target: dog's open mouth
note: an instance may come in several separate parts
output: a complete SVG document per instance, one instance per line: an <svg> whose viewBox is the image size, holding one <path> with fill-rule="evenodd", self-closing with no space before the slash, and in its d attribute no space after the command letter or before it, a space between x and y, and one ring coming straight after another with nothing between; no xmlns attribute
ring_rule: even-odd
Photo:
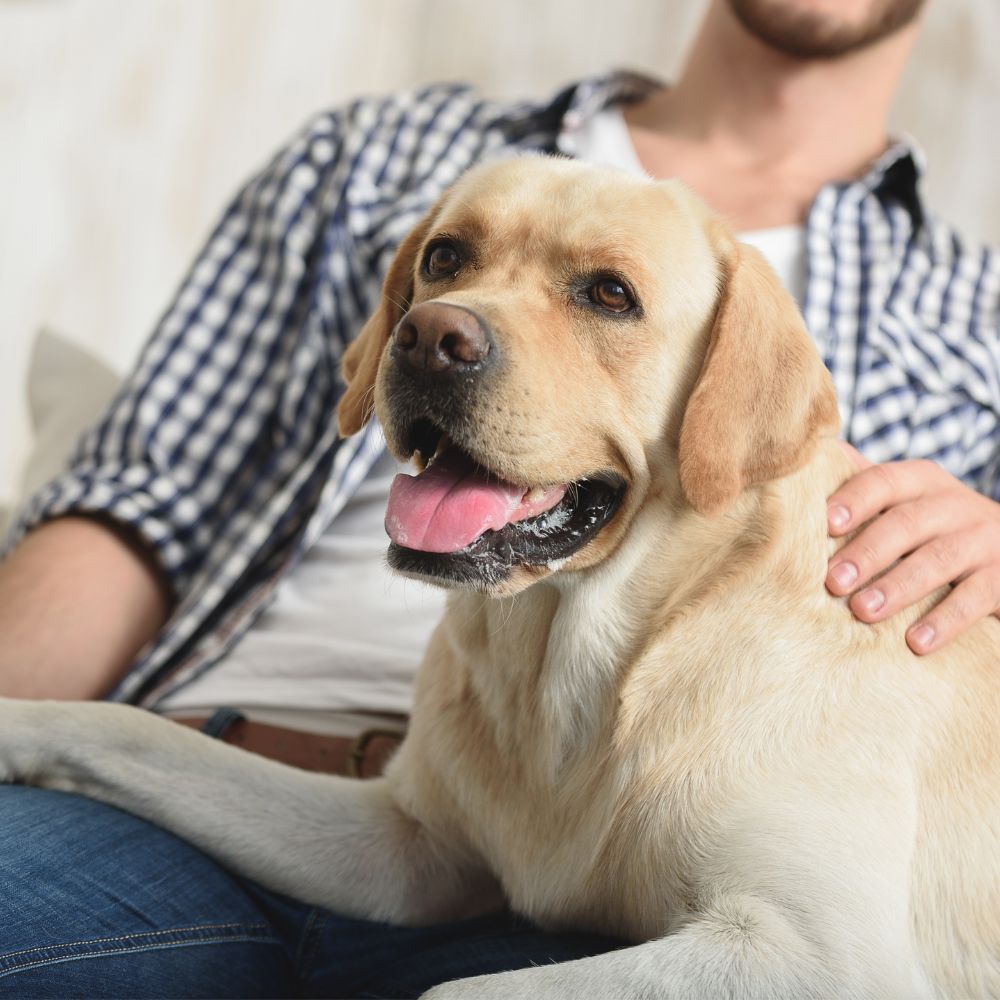
<svg viewBox="0 0 1000 1000"><path fill-rule="evenodd" d="M609 473L560 484L514 484L503 480L475 460L428 421L419 421L410 434L419 475L396 475L390 491L385 526L391 540L389 563L399 571L481 586L501 580L517 565L541 565L568 558L590 540L614 515L625 489L620 477Z"/></svg>

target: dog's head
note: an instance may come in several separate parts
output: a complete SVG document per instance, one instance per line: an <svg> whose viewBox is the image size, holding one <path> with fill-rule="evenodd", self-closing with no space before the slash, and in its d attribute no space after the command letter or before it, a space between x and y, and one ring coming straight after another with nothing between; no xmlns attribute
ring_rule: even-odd
<svg viewBox="0 0 1000 1000"><path fill-rule="evenodd" d="M378 309L343 358L347 387L337 413L342 434L353 434L376 412L393 455L427 467L418 475L396 477L386 519L393 568L444 584L469 586L496 595L514 593L558 568L581 569L604 560L652 492L670 493L708 517L728 509L747 488L787 474L807 461L818 435L836 431L837 413L832 387L793 302L758 253L736 240L679 182L654 182L565 160L530 156L475 169L445 194L403 242L389 270Z"/></svg>

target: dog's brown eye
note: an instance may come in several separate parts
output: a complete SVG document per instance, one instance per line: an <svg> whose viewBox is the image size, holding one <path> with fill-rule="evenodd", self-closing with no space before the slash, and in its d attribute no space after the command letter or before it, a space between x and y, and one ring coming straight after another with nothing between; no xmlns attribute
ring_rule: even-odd
<svg viewBox="0 0 1000 1000"><path fill-rule="evenodd" d="M425 270L430 277L441 277L455 274L461 266L461 257L453 246L447 243L442 243L430 248L425 259Z"/></svg>
<svg viewBox="0 0 1000 1000"><path fill-rule="evenodd" d="M603 279L592 285L589 292L591 300L601 307L616 313L622 313L631 309L635 304L630 294L621 283L613 279Z"/></svg>

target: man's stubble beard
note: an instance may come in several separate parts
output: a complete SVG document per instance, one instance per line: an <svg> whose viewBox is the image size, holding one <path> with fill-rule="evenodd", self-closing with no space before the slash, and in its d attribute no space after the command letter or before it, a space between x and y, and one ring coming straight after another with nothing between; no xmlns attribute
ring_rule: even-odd
<svg viewBox="0 0 1000 1000"><path fill-rule="evenodd" d="M806 9L794 0L728 0L729 5L739 21L752 35L776 50L793 57L807 59L830 59L839 57L869 46L893 34L913 21L923 6L924 0L873 0L865 17L858 23L847 22L835 13Z"/></svg>

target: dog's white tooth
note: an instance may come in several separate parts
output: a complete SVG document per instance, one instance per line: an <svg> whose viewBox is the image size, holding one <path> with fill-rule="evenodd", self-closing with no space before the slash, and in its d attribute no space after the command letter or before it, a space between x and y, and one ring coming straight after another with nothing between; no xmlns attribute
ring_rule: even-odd
<svg viewBox="0 0 1000 1000"><path fill-rule="evenodd" d="M424 471L428 464L420 450L416 449L411 457L411 462L417 471L419 473Z"/></svg>
<svg viewBox="0 0 1000 1000"><path fill-rule="evenodd" d="M531 503L535 503L539 501L543 498L545 492L544 488L539 486L531 489L524 495L523 502Z"/></svg>

